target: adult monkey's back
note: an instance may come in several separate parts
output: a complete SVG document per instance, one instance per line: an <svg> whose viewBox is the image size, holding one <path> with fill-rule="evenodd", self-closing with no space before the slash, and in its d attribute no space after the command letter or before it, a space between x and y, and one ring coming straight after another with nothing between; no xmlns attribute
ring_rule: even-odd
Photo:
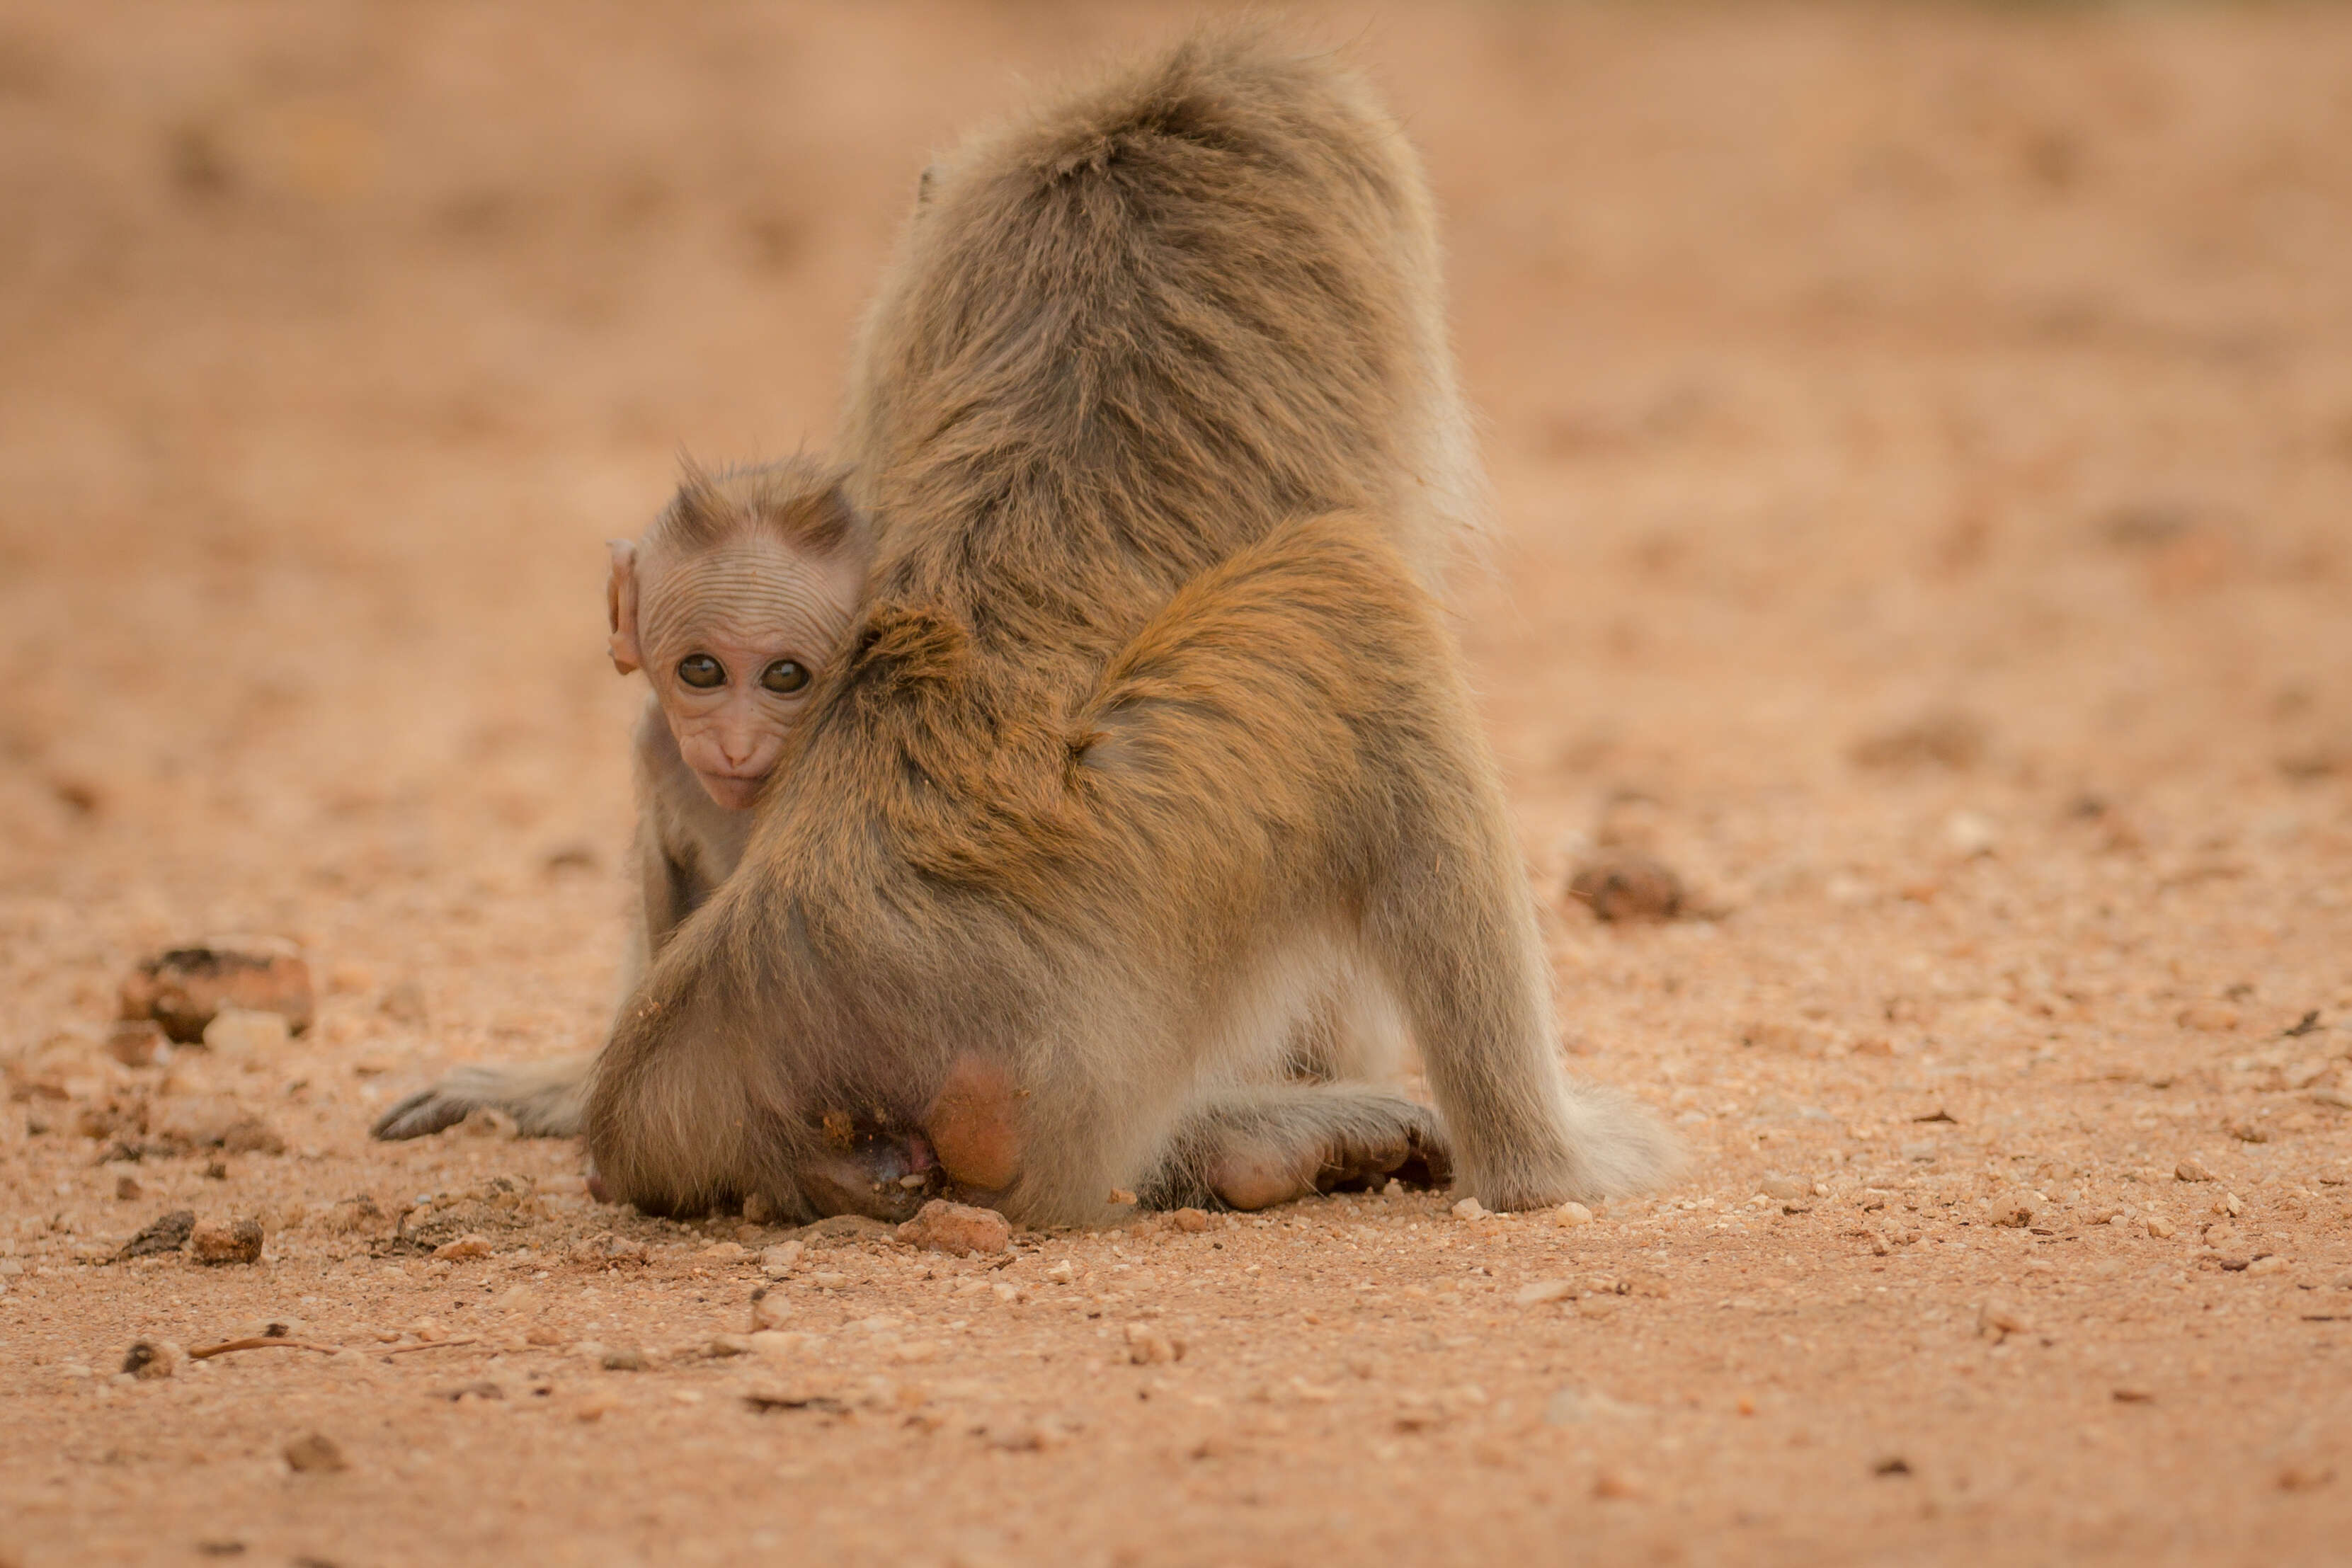
<svg viewBox="0 0 2352 1568"><path fill-rule="evenodd" d="M1626 1190L1660 1174L1669 1145L1643 1112L1560 1073L1530 901L1496 779L1427 581L1482 492L1446 346L1433 215L1412 150L1360 85L1323 60L1235 37L1199 38L973 141L932 168L865 333L844 448L880 539L863 627L771 785L741 867L661 956L604 1054L589 1112L590 1150L610 1195L660 1210L757 1196L803 1214L844 1120L929 1132L950 1173L1033 1224L1102 1219L1119 1186L1158 1200L1268 1201L1426 1149L1488 1205L1511 1208ZM1377 1084L1402 1027L1419 1043L1444 1123Z"/></svg>

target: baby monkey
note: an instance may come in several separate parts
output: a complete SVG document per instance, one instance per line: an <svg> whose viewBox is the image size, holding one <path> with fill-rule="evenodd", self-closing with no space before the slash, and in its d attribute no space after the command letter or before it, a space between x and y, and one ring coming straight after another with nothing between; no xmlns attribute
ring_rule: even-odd
<svg viewBox="0 0 2352 1568"><path fill-rule="evenodd" d="M619 990L627 998L675 930L735 870L752 826L752 804L847 634L861 597L869 544L836 468L806 456L708 474L689 467L676 495L639 541L612 540L607 600L610 657L622 674L644 670L651 690L634 744L637 824L632 854L637 892ZM589 1053L524 1065L470 1065L394 1106L374 1126L377 1138L402 1139L440 1131L483 1105L507 1112L528 1135L577 1136L595 1057ZM916 1174L924 1151L913 1151L906 1175Z"/></svg>

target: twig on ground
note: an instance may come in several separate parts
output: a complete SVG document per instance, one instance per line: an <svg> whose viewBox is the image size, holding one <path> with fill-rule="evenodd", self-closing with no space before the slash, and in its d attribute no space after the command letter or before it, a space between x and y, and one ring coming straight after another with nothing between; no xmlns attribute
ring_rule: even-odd
<svg viewBox="0 0 2352 1568"><path fill-rule="evenodd" d="M190 1350L187 1354L190 1360L202 1360L234 1352L276 1348L305 1350L331 1354L339 1352L342 1347L309 1343L282 1336L253 1336Z"/></svg>

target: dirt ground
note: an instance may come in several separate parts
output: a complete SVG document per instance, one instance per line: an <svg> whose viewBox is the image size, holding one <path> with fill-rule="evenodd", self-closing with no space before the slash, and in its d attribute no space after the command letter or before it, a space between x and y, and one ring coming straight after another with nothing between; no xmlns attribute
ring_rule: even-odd
<svg viewBox="0 0 2352 1568"><path fill-rule="evenodd" d="M2333 1563L2352 1520L2352 11L2290 6L1398 6L1314 19L1386 82L1425 150L1449 219L1460 341L1502 500L1493 571L1461 583L1461 614L1543 903L1572 1066L1654 1103L1688 1144L1685 1178L1583 1223L1454 1217L1443 1194L1328 1198L1208 1227L1023 1236L1006 1265L821 1234L762 1302L772 1335L741 1354L772 1228L656 1222L589 1203L573 1146L469 1135L371 1145L372 1116L453 1062L579 1050L599 1038L620 943L630 684L602 657L601 538L634 532L664 495L677 455L772 455L826 436L851 323L927 151L1064 68L1181 26L1179 7L31 4L0 31L0 1563ZM295 1041L121 1066L104 1049L117 985L142 954L224 929L299 939L321 982L319 1022ZM1562 894L1571 867L1605 850L1654 854L1689 882L1684 919L1608 925ZM175 1208L264 1225L258 1265L110 1260L149 1220ZM207 1346L278 1320L307 1344L120 1375L135 1340ZM490 1256L436 1260L425 1245L473 1231Z"/></svg>

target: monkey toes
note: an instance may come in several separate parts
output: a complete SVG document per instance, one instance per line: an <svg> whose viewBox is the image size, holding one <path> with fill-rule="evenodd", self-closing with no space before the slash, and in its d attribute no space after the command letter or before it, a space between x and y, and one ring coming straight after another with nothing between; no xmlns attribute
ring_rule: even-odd
<svg viewBox="0 0 2352 1568"><path fill-rule="evenodd" d="M1393 1121L1382 1125L1345 1127L1308 1140L1271 1128L1253 1139L1231 1143L1209 1166L1207 1184L1220 1200L1236 1210L1254 1210L1318 1193L1368 1188L1391 1178L1413 1186L1443 1186L1452 1181L1451 1152L1436 1118L1423 1106L1401 1105Z"/></svg>
<svg viewBox="0 0 2352 1568"><path fill-rule="evenodd" d="M386 1111L372 1127L372 1136L382 1141L399 1141L434 1134L457 1124L474 1110L478 1103L467 1096L448 1092L445 1085L436 1085L408 1094Z"/></svg>

